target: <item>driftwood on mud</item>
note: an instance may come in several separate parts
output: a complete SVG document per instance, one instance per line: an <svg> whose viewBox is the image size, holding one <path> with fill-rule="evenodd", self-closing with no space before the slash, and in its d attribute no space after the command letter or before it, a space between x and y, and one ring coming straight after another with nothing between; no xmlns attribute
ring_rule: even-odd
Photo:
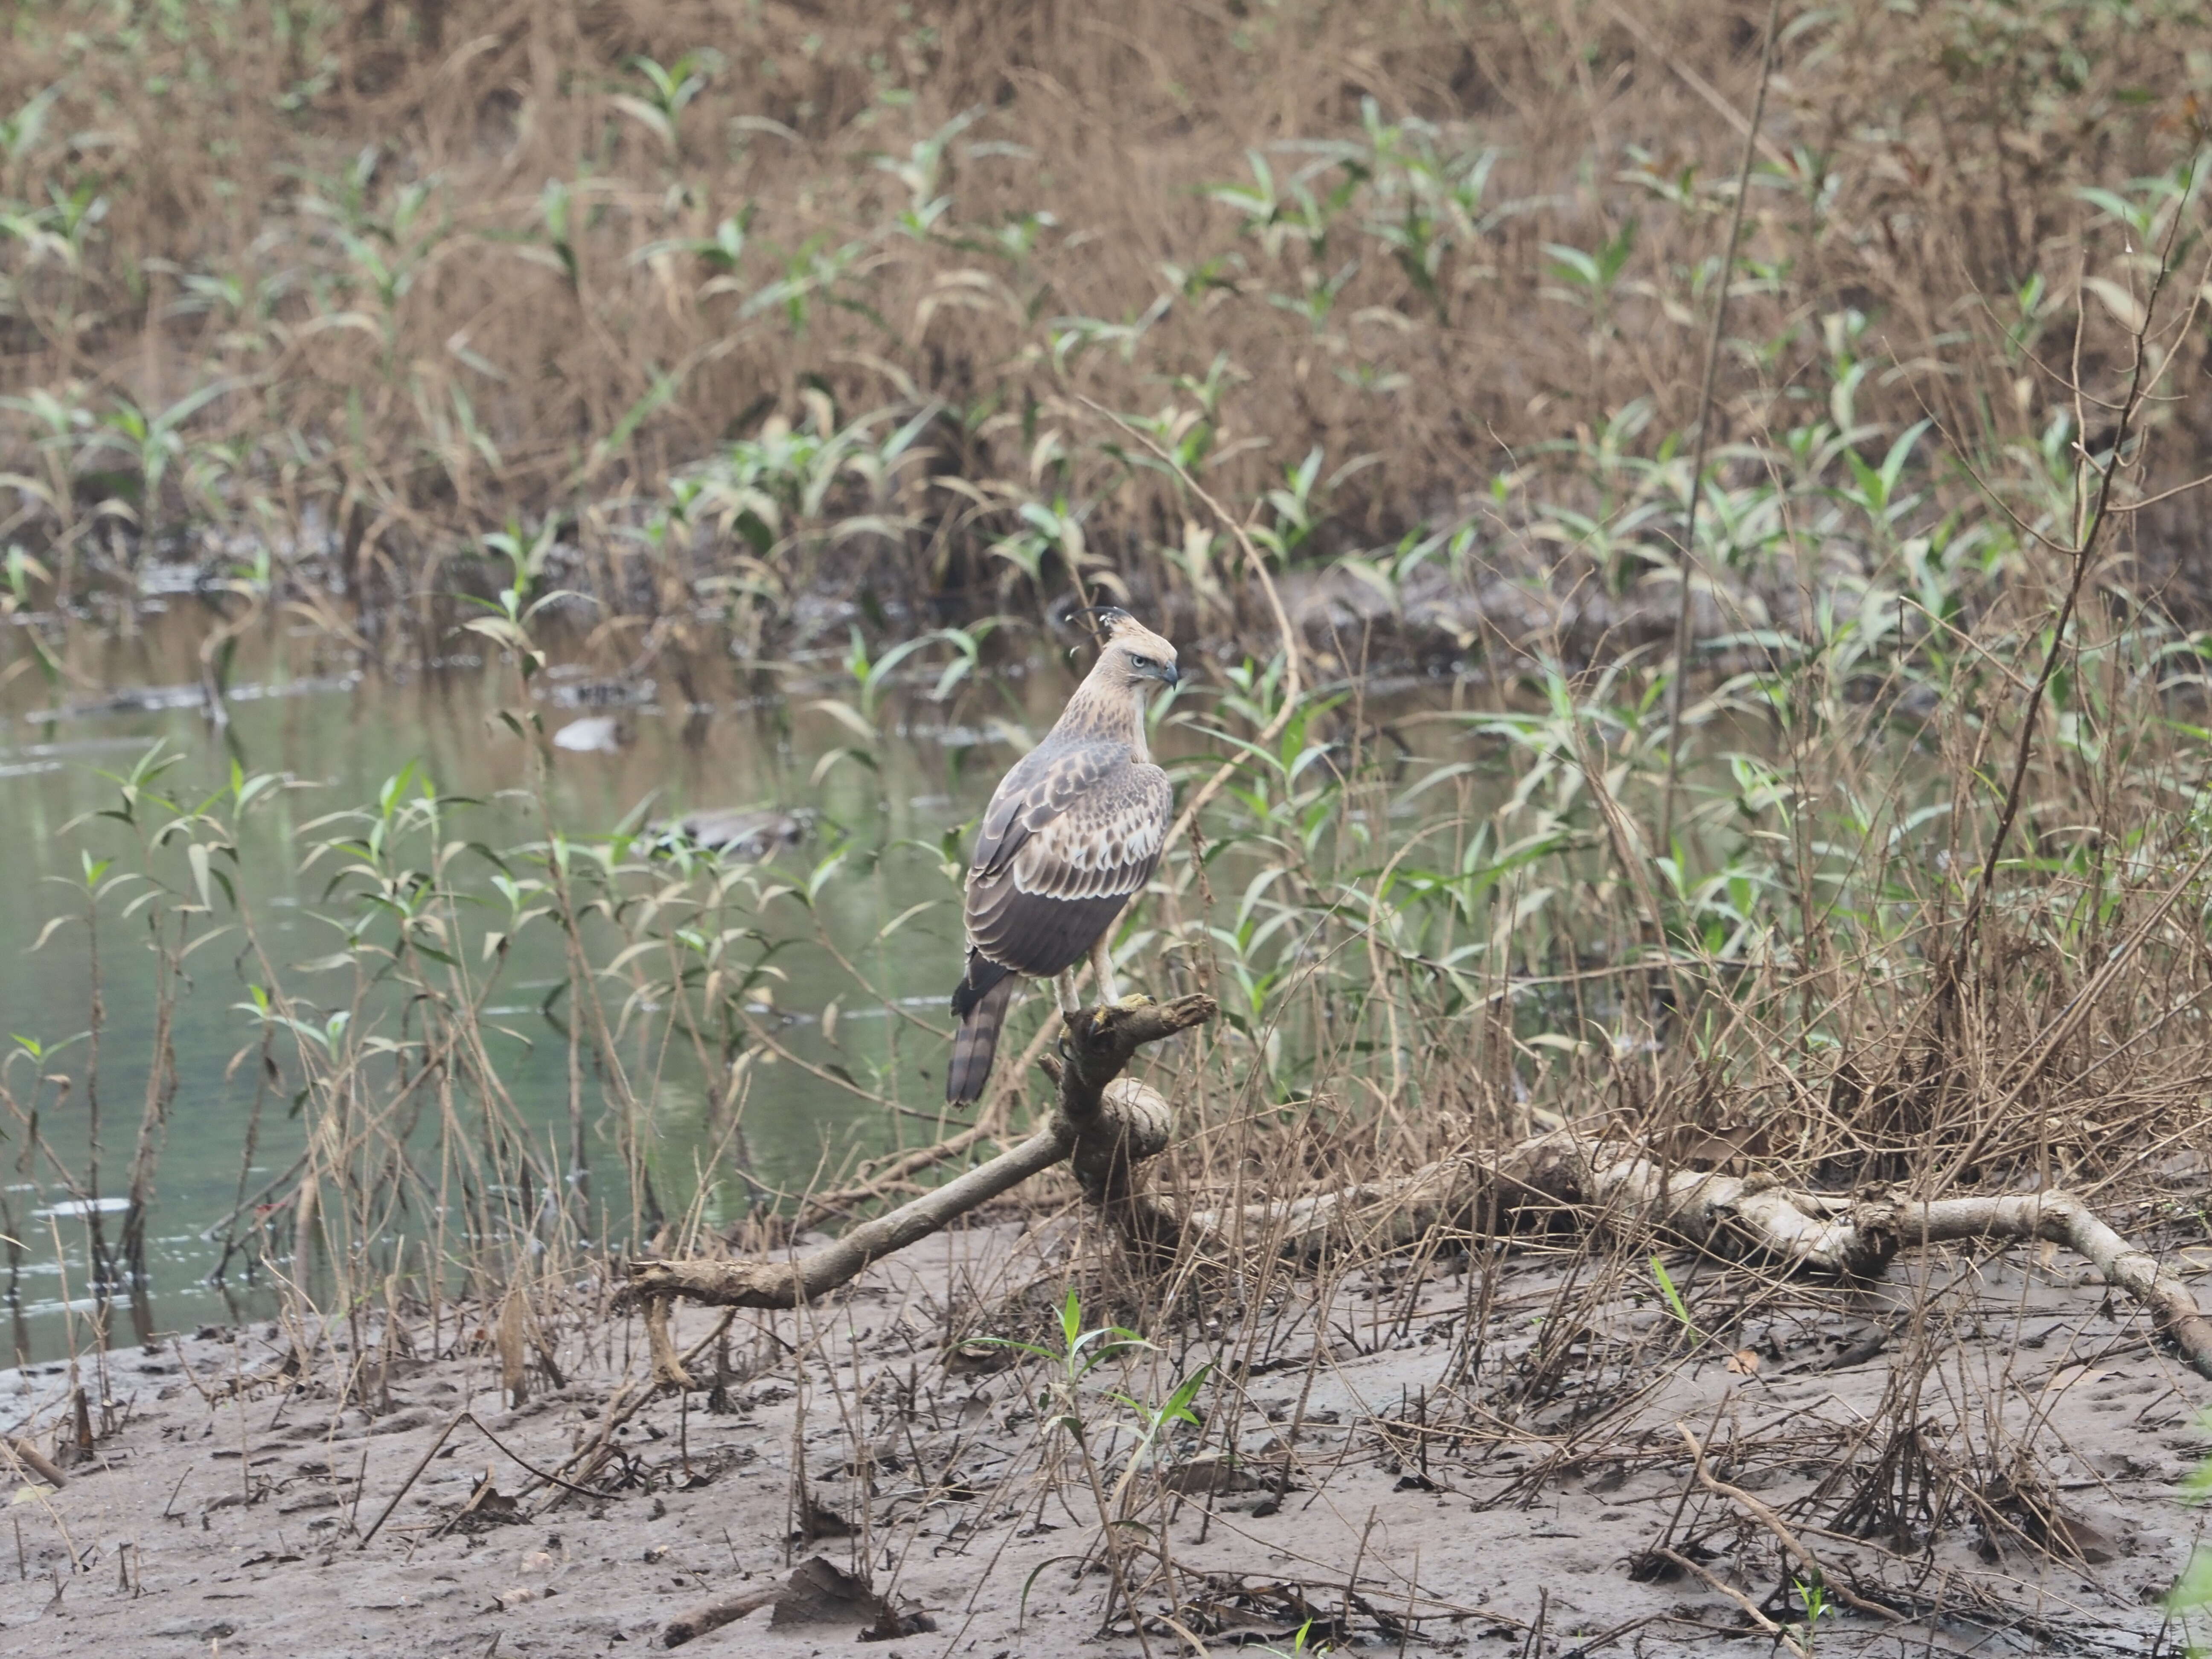
<svg viewBox="0 0 2212 1659"><path fill-rule="evenodd" d="M1296 1257L1352 1247L1370 1251L1407 1245L1442 1224L1488 1235L1525 1224L1533 1212L1572 1210L1577 1220L1641 1237L1657 1236L1769 1255L1789 1265L1860 1278L1880 1274L1899 1248L1972 1240L2057 1243L2087 1259L2108 1282L2137 1301L2197 1371L2212 1378L2212 1328L2185 1284L2130 1244L2077 1197L2062 1191L1930 1200L1887 1194L1837 1196L1793 1190L1771 1177L1667 1168L1637 1146L1570 1126L1492 1154L1469 1152L1426 1164L1406 1176L1307 1197L1219 1211L1181 1209L1162 1197L1136 1199L1137 1224L1153 1248L1178 1243L1220 1248L1263 1241Z"/></svg>
<svg viewBox="0 0 2212 1659"><path fill-rule="evenodd" d="M728 1307L788 1309L812 1300L1042 1170L1066 1160L1086 1197L1114 1223L1141 1260L1161 1261L1184 1248L1230 1251L1257 1247L1292 1256L1401 1249L1443 1225L1492 1236L1568 1213L1577 1224L1768 1255L1789 1265L1861 1278L1881 1273L1899 1248L1972 1240L2054 1242L2075 1251L2139 1304L2197 1372L2212 1378L2212 1328L2188 1287L2067 1192L1922 1200L1894 1193L1838 1196L1793 1190L1771 1177L1670 1168L1628 1141L1571 1125L1495 1152L1471 1152L1434 1162L1397 1179L1354 1185L1310 1196L1218 1209L1194 1208L1145 1190L1135 1172L1169 1143L1173 1109L1153 1089L1121 1075L1139 1048L1213 1018L1213 1000L1196 997L1082 1011L1069 1019L1058 1058L1043 1061L1059 1089L1052 1122L1020 1146L817 1249L786 1261L642 1260L629 1263L627 1292L643 1300L660 1381L688 1385L667 1336L667 1305L673 1297Z"/></svg>
<svg viewBox="0 0 2212 1659"><path fill-rule="evenodd" d="M785 1585L775 1583L698 1606L670 1620L662 1635L662 1645L673 1649L751 1614L777 1601L785 1594Z"/></svg>
<svg viewBox="0 0 2212 1659"><path fill-rule="evenodd" d="M30 1441L21 1437L0 1437L0 1451L26 1473L25 1478L44 1482L58 1490L65 1487L68 1483L61 1469Z"/></svg>

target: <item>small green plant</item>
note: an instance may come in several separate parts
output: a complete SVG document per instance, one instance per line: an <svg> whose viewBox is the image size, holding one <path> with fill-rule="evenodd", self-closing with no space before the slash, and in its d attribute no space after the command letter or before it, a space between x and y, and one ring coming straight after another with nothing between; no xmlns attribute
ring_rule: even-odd
<svg viewBox="0 0 2212 1659"><path fill-rule="evenodd" d="M1703 1337L1691 1315L1685 1300L1660 1256L1656 1254L1650 1256L1649 1263L1654 1279L1668 1309L1683 1330L1694 1340L1702 1341Z"/></svg>
<svg viewBox="0 0 2212 1659"><path fill-rule="evenodd" d="M679 126L684 112L725 65L723 55L711 48L700 48L686 53L667 67L644 55L632 59L631 67L647 84L646 94L611 94L610 103L653 133L672 159L679 150Z"/></svg>
<svg viewBox="0 0 2212 1659"><path fill-rule="evenodd" d="M1124 1510L1130 1485L1148 1462L1157 1462L1164 1438L1177 1425L1201 1425L1201 1419L1192 1407L1212 1370L1211 1362L1206 1362L1177 1382L1165 1400L1155 1405L1117 1391L1109 1397L1133 1414L1139 1425L1136 1440L1118 1486L1113 1507L1118 1511Z"/></svg>
<svg viewBox="0 0 2212 1659"><path fill-rule="evenodd" d="M1073 1406L1074 1388L1099 1365L1120 1355L1152 1346L1138 1333L1119 1326L1084 1327L1079 1291L1071 1286L1057 1313L1060 1342L1057 1347L1008 1338L987 1336L977 1340L986 1345L1007 1348L1051 1363L1060 1373L1046 1394L1040 1396L1039 1411L1067 1410ZM1069 1420L1066 1425L1080 1432L1080 1416Z"/></svg>
<svg viewBox="0 0 2212 1659"><path fill-rule="evenodd" d="M1090 1435L1078 1393L1079 1385L1103 1363L1153 1349L1155 1346L1133 1331L1115 1325L1084 1328L1079 1294L1073 1286L1058 1311L1060 1340L1058 1347L1004 1338L980 1339L1049 1362L1059 1372L1038 1398L1039 1413L1066 1431L1089 1458ZM1102 1511L1125 1516L1134 1479L1158 1455L1167 1435L1177 1425L1200 1424L1194 1404L1212 1370L1208 1361L1176 1382L1164 1399L1155 1404L1119 1390L1109 1390L1108 1398L1130 1413L1137 1421L1137 1432L1110 1499L1101 1492Z"/></svg>
<svg viewBox="0 0 2212 1659"><path fill-rule="evenodd" d="M1155 1346L1127 1327L1103 1326L1085 1328L1079 1291L1071 1287L1058 1312L1060 1341L1057 1346L1005 1338L980 1339L1050 1363L1059 1372L1038 1395L1039 1417L1066 1434L1075 1448L1098 1516L1101 1540L1114 1573L1117 1596L1128 1597L1122 1530L1133 1527L1133 1486L1139 1474L1157 1456L1164 1438L1176 1425L1200 1423L1194 1403L1212 1369L1210 1361L1178 1382L1157 1407L1121 1391L1109 1391L1108 1398L1135 1416L1139 1426L1119 1479L1109 1493L1079 1387L1099 1365ZM1020 1603L1025 1615L1028 1592L1044 1569L1069 1557L1055 1557L1038 1565L1024 1583Z"/></svg>
<svg viewBox="0 0 2212 1659"><path fill-rule="evenodd" d="M1826 1593L1823 1581L1816 1571L1791 1581L1804 1610L1804 1616L1798 1627L1798 1639L1806 1659L1810 1659L1814 1652L1820 1620L1833 1616L1834 1610Z"/></svg>

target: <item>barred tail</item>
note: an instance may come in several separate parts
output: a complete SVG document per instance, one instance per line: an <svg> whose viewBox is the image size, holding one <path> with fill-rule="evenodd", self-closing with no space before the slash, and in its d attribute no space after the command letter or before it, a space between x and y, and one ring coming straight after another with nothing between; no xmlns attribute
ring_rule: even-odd
<svg viewBox="0 0 2212 1659"><path fill-rule="evenodd" d="M1009 1002L1019 981L1016 976L980 960L971 963L970 977L980 964L995 975L980 994L972 994L966 980L956 994L955 1007L962 1020L954 1037L947 1078L947 1103L957 1104L976 1101L981 1097L994 1062L999 1036Z"/></svg>

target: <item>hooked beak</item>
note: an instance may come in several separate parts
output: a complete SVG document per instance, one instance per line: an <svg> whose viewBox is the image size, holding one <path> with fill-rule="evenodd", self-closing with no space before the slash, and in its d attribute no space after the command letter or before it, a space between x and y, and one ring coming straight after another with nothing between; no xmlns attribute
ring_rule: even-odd
<svg viewBox="0 0 2212 1659"><path fill-rule="evenodd" d="M1180 686L1181 677L1178 666L1173 663L1162 663L1158 672L1158 678L1172 689Z"/></svg>

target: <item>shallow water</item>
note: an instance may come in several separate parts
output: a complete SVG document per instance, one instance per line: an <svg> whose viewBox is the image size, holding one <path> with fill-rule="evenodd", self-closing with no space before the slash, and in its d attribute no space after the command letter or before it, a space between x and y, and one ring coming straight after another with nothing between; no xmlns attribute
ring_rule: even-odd
<svg viewBox="0 0 2212 1659"><path fill-rule="evenodd" d="M365 675L316 635L256 642L240 668L226 726L211 724L197 687L196 617L158 617L136 637L76 641L73 668L83 684L51 689L20 672L0 698L0 845L15 850L0 906L0 1037L19 1033L52 1049L87 1029L94 975L85 928L65 923L30 950L52 918L82 907L82 859L125 848L125 830L86 816L115 800L112 781L157 742L183 759L165 781L185 798L217 788L237 765L311 783L251 816L240 851L241 895L288 967L330 954L341 942L324 915L325 870L301 871L320 816L371 802L385 781L415 763L444 791L479 800L465 833L498 848L530 840L536 828L514 792L528 780L527 752L495 717L514 682L477 665L398 678ZM694 674L691 702L649 685L616 688L555 672L542 680L537 706L555 738L549 805L564 833L589 837L635 816L737 805L798 808L811 817L807 841L775 854L799 878L841 836L889 850L878 872L825 889L830 929L903 1009L940 1029L960 959L956 890L932 848L978 811L1001 771L1054 715L1073 677L1056 662L1000 668L947 705L915 687L885 700L874 766L817 763L856 735L815 702L852 695L838 652L774 675ZM860 1154L937 1138L942 1047L866 995L818 948L778 956L778 1038L801 1058L869 1078L910 1111L896 1115L787 1063L756 1068L742 1118L754 1174L772 1188L800 1190ZM179 1085L158 1170L149 1236L154 1324L168 1331L264 1311L274 1304L234 1268L228 1291L207 1281L221 1255L217 1227L238 1202L260 1024L246 1001L246 966L220 945L196 955L174 1019ZM81 1042L58 1061L74 1086L39 1126L52 1155L27 1156L21 1124L4 1122L8 1213L25 1237L16 1346L40 1358L84 1335L88 1217L52 1164L84 1170L86 1115ZM120 1191L146 1091L156 1012L144 938L115 902L104 908L99 941L106 1019L97 1084L104 1121L100 1195ZM507 1046L493 1055L519 1108L550 1139L567 1115L567 1035L540 1005L564 976L560 936L544 926L517 939L488 1017ZM658 1069L649 1145L655 1192L672 1210L700 1195L709 1223L734 1219L748 1196L716 1164L721 1148L696 1066L678 1053ZM280 1097L268 1100L246 1194L283 1175L303 1142ZM295 994L344 996L346 975L287 974ZM603 1194L623 1188L604 1136L593 1149ZM933 899L883 950L871 945L886 921ZM833 998L842 1007L833 1049L818 1018ZM8 1078L21 1097L31 1071L19 1054Z"/></svg>
<svg viewBox="0 0 2212 1659"><path fill-rule="evenodd" d="M123 772L158 741L183 762L165 781L186 798L219 787L235 763L313 783L250 817L240 858L241 891L281 960L294 964L330 953L340 941L319 915L325 873L300 870L314 818L372 800L383 781L414 763L444 791L481 799L466 833L499 847L527 840L533 826L517 804L497 797L526 782L526 753L494 717L513 682L471 665L396 682L315 659L316 651L263 650L258 675L231 694L228 726L212 726L197 689L191 617L87 649L77 668L99 690L64 685L52 699L17 675L0 729L0 845L13 850L0 906L0 1036L23 1035L52 1049L87 1029L94 975L84 927L65 923L31 951L48 921L80 903L82 850L118 851L125 831L85 817L117 796L104 772ZM576 836L603 833L647 803L653 815L717 805L799 805L820 815L810 843L779 854L803 872L841 827L870 841L936 837L974 812L997 769L957 764L964 733L908 706L879 746L879 772L845 764L814 783L817 757L853 735L807 702L804 677L781 698L719 690L705 707L605 706L590 684L553 677L538 703L556 738L550 799L556 823ZM258 1041L242 968L218 945L197 956L174 1020L179 1085L159 1166L149 1249L156 1323L169 1330L264 1306L249 1290L240 1310L205 1282L221 1252L204 1232L234 1207L257 1067L232 1062ZM15 1226L27 1231L18 1340L46 1354L65 1341L64 1302L85 1313L85 1218L46 1157L26 1157L21 1125L8 1123L4 1173ZM757 1169L771 1185L802 1185L820 1168L888 1140L881 1110L791 1066L768 1066L755 1078L744 1124ZM155 1014L143 928L121 917L119 899L100 922L105 1028L97 1086L104 1117L103 1194L119 1188L144 1098ZM495 1060L524 1114L550 1124L567 1102L565 1037L539 1006L563 971L559 937L544 927L517 940L489 1016L513 1036ZM656 1184L668 1200L684 1202L708 1159L699 1088L678 1056L654 1099ZM957 915L918 916L885 962L895 996L936 1012L955 976ZM776 1000L796 1018L782 1038L802 1055L822 1048L805 1015L852 987L819 952L793 954ZM82 1175L86 1118L81 1042L57 1062L76 1085L40 1127L58 1159ZM842 883L835 900L838 933L864 941L908 901L887 880ZM269 1104L249 1186L281 1175L302 1143L281 1098ZM838 1031L842 1064L861 1066L881 1057L889 1026L881 1008L855 1007ZM592 722L618 724L613 740L574 749L557 743L562 728L600 732ZM1016 725L1032 677L998 676ZM842 671L824 660L816 696L836 693ZM21 1090L30 1074L20 1059L9 1079ZM319 981L310 975L290 981L312 997Z"/></svg>

